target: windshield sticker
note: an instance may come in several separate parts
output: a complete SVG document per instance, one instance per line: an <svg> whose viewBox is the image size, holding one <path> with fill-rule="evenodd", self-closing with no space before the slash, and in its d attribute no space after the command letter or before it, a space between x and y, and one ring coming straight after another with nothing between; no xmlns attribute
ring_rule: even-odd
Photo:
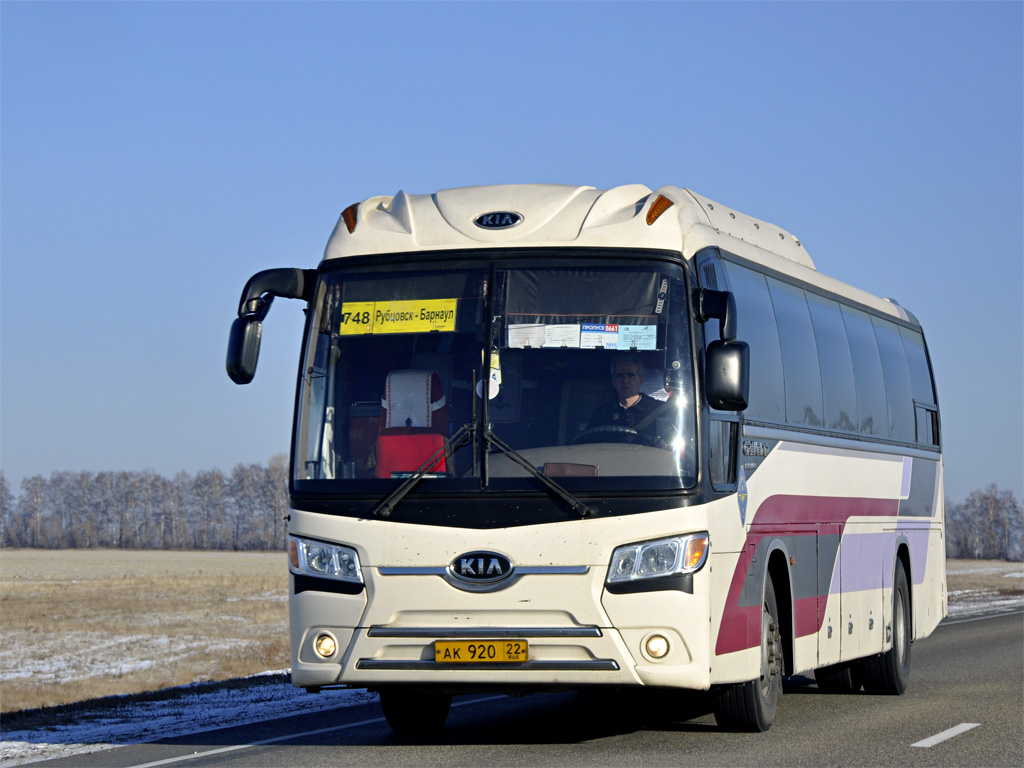
<svg viewBox="0 0 1024 768"><path fill-rule="evenodd" d="M544 347L577 348L580 346L580 325L576 324L564 324L560 325L548 325L544 326Z"/></svg>
<svg viewBox="0 0 1024 768"><path fill-rule="evenodd" d="M533 324L509 324L508 329L508 348L538 348L542 347L573 348L579 348L581 340L581 327L577 324L559 324L555 325Z"/></svg>
<svg viewBox="0 0 1024 768"><path fill-rule="evenodd" d="M657 325L619 325L619 349L655 350L657 346Z"/></svg>
<svg viewBox="0 0 1024 768"><path fill-rule="evenodd" d="M458 299L448 299L423 299L369 302L345 302L341 309L339 334L344 335L383 334L441 332L455 331L456 312Z"/></svg>
<svg viewBox="0 0 1024 768"><path fill-rule="evenodd" d="M615 350L633 349L638 350L657 350L657 325L627 325L592 323L578 324L509 324L508 329L508 348L573 348Z"/></svg>
<svg viewBox="0 0 1024 768"><path fill-rule="evenodd" d="M544 326L537 324L510 324L508 327L508 348L538 348L544 346Z"/></svg>
<svg viewBox="0 0 1024 768"><path fill-rule="evenodd" d="M601 348L606 349L619 349L619 326L615 324L600 324L584 323L581 327L581 347L587 349Z"/></svg>

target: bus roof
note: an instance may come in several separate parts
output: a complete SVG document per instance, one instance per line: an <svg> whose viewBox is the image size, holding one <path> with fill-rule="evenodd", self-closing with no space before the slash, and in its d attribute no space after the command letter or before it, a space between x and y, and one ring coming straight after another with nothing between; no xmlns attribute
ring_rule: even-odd
<svg viewBox="0 0 1024 768"><path fill-rule="evenodd" d="M411 194L401 191L393 196L372 197L345 210L326 245L324 261L356 256L438 250L529 247L605 247L672 250L689 260L702 249L713 246L792 277L907 320L909 315L895 304L820 274L800 241L788 231L717 203L689 190L667 185L653 191L640 183L601 190L587 186L532 184L470 187L442 190L432 194Z"/></svg>

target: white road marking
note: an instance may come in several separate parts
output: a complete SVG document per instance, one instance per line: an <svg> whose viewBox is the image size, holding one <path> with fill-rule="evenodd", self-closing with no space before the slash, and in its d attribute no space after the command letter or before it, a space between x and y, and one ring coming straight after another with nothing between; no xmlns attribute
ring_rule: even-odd
<svg viewBox="0 0 1024 768"><path fill-rule="evenodd" d="M386 722L384 716L354 723L343 724L301 733L293 733L243 744L213 749L132 766L131 768L154 768L209 756L227 753L244 749L292 740L312 736ZM475 698L469 701L457 702L452 704L452 708L488 701L501 699L505 696L491 696L483 698Z"/></svg>
<svg viewBox="0 0 1024 768"><path fill-rule="evenodd" d="M929 748L979 726L981 724L973 723L961 723L961 724L911 745L912 747Z"/></svg>

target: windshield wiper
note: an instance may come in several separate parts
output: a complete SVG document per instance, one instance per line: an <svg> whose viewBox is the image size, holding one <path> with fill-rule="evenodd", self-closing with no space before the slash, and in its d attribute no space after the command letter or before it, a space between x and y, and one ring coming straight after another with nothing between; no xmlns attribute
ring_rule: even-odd
<svg viewBox="0 0 1024 768"><path fill-rule="evenodd" d="M371 511L374 516L388 517L397 505L429 472L443 455L452 455L455 450L471 440L477 428L474 423L466 423L442 444L416 471L411 474L391 493ZM542 482L550 490L569 504L572 509L583 517L595 515L595 511L564 488L535 467L517 451L495 435L488 429L484 436L487 446L495 448L531 475Z"/></svg>
<svg viewBox="0 0 1024 768"><path fill-rule="evenodd" d="M465 424L456 431L450 438L444 439L443 443L416 471L411 474L391 493L373 509L372 514L386 517L390 515L396 505L428 474L442 456L452 456L457 449L472 439L477 428L475 422Z"/></svg>
<svg viewBox="0 0 1024 768"><path fill-rule="evenodd" d="M371 510L374 516L388 517L400 501L424 478L443 456L452 456L456 450L474 438L477 428L476 423L472 422L461 426L451 437L444 440L442 446L432 453L417 470L412 473L393 491ZM543 484L565 502L582 517L593 516L595 511L533 465L517 451L495 435L492 430L487 429L483 435L488 448L495 448Z"/></svg>
<svg viewBox="0 0 1024 768"><path fill-rule="evenodd" d="M511 460L541 482L562 499L568 503L572 509L583 517L595 515L594 509L588 506L563 487L542 472L517 451L495 435L489 428L484 434L484 438L488 445L496 448Z"/></svg>

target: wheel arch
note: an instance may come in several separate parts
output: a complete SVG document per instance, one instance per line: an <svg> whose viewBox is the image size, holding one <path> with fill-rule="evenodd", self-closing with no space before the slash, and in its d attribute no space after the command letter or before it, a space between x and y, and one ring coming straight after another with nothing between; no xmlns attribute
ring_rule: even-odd
<svg viewBox="0 0 1024 768"><path fill-rule="evenodd" d="M792 675L794 670L794 653L795 621L793 600L792 581L790 570L790 555L783 540L773 540L768 548L766 574L770 576L775 593L784 653L784 675ZM766 584L768 579L762 579L762 584Z"/></svg>
<svg viewBox="0 0 1024 768"><path fill-rule="evenodd" d="M893 588L895 584L895 568L897 563L902 564L907 583L908 616L911 622L910 631L910 637L916 640L916 626L914 608L914 594L909 543L906 537L901 535L897 539L895 555L892 568Z"/></svg>

